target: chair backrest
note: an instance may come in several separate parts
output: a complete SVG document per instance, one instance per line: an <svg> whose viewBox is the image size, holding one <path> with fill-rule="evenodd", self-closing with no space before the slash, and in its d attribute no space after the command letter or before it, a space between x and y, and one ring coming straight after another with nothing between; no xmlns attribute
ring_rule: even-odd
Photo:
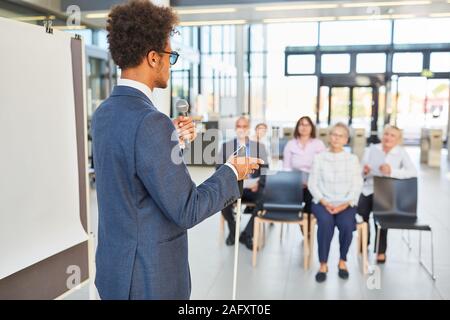
<svg viewBox="0 0 450 320"><path fill-rule="evenodd" d="M293 211L298 211L302 208L303 198L302 173L299 171L279 171L274 174L266 175L266 182L262 198L263 208L267 207L268 204L272 208L277 207L282 210Z"/></svg>
<svg viewBox="0 0 450 320"><path fill-rule="evenodd" d="M396 213L396 215L412 218L417 218L417 205L418 193L417 178L401 179L397 179L386 177L374 177L373 211L375 216L388 215L392 215L392 213Z"/></svg>

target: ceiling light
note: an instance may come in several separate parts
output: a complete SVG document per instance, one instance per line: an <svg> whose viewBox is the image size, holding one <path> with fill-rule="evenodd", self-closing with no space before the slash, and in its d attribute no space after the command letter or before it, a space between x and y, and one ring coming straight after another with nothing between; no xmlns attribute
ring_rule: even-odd
<svg viewBox="0 0 450 320"><path fill-rule="evenodd" d="M14 20L23 21L37 21L50 20L54 20L55 18L55 16L28 16L24 17L17 17L13 18Z"/></svg>
<svg viewBox="0 0 450 320"><path fill-rule="evenodd" d="M256 7L255 10L258 11L272 11L293 10L299 10L318 9L337 8L338 4L302 4L300 5L294 5L274 6L268 6Z"/></svg>
<svg viewBox="0 0 450 320"><path fill-rule="evenodd" d="M413 18L416 16L412 14L392 14L390 15L369 15L349 16L341 16L337 18L340 20L373 20L392 19L404 19Z"/></svg>
<svg viewBox="0 0 450 320"><path fill-rule="evenodd" d="M309 22L328 21L332 21L336 20L336 17L300 17L296 18L282 18L264 19L263 22L266 23L280 23L299 22Z"/></svg>
<svg viewBox="0 0 450 320"><path fill-rule="evenodd" d="M62 30L81 30L86 29L86 26L82 25L80 26L52 26L53 29Z"/></svg>
<svg viewBox="0 0 450 320"><path fill-rule="evenodd" d="M368 2L352 3L348 3L342 4L342 7L348 8L361 7L373 7L392 6L396 6L417 5L424 5L429 4L432 2L430 1L389 1L379 2L373 1L375 2Z"/></svg>
<svg viewBox="0 0 450 320"><path fill-rule="evenodd" d="M109 13L110 12L99 12L97 13L92 13L86 14L86 18L89 19L103 19L108 17Z"/></svg>
<svg viewBox="0 0 450 320"><path fill-rule="evenodd" d="M235 8L206 8L204 9L182 9L176 10L176 13L180 15L197 14L216 13L230 13L235 12L238 10Z"/></svg>
<svg viewBox="0 0 450 320"><path fill-rule="evenodd" d="M435 13L429 14L429 17L437 18L438 17L450 17L450 12L447 12L443 13Z"/></svg>
<svg viewBox="0 0 450 320"><path fill-rule="evenodd" d="M188 21L182 22L181 21L180 26L193 26L212 25L231 25L244 24L248 21L244 20L215 20L213 21Z"/></svg>

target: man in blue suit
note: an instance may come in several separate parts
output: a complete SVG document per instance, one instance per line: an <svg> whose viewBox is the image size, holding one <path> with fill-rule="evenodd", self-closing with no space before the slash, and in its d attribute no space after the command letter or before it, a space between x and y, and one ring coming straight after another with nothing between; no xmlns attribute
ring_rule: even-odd
<svg viewBox="0 0 450 320"><path fill-rule="evenodd" d="M108 39L112 57L123 73L110 97L95 111L92 124L93 145L99 214L98 246L96 256L96 285L102 299L189 299L191 287L188 260L187 230L235 201L240 195L237 181L258 168L260 160L251 158L230 158L229 162L198 187L193 182L182 159L179 139L195 139L194 125L189 118L181 117L173 122L153 105L151 97L153 88L166 88L171 64L176 62L178 54L171 51L169 37L178 19L170 8L156 6L147 0L136 0L113 8L108 19Z"/></svg>

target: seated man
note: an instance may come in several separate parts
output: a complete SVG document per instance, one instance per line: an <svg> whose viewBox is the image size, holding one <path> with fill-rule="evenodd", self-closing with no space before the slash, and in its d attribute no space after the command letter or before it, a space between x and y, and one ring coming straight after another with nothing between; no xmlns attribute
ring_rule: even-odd
<svg viewBox="0 0 450 320"><path fill-rule="evenodd" d="M218 167L227 161L228 158L237 150L244 145L246 146L246 156L260 158L267 164L268 162L266 149L264 145L258 142L249 139L249 134L250 122L247 118L242 116L236 122L236 134L237 138L224 143L218 157ZM246 209L245 213L251 213L252 216L245 229L240 236L240 242L245 244L248 249L252 250L253 246L253 236L254 218L256 214L259 201L260 201L265 180L263 175L261 175L261 170L259 170L250 176L250 180L244 186L242 202L251 202L256 203L257 207L251 210ZM235 220L233 208L235 204L232 204L222 210L222 214L227 222L230 232L226 240L226 245L234 245L235 241Z"/></svg>

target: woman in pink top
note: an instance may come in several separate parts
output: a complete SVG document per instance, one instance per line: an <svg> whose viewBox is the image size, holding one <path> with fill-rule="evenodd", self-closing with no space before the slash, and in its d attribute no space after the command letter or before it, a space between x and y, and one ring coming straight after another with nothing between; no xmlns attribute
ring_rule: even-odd
<svg viewBox="0 0 450 320"><path fill-rule="evenodd" d="M307 175L309 174L312 166L314 156L326 150L324 143L320 140L316 138L316 128L310 117L304 116L299 119L296 125L294 133L294 139L288 142L284 150L283 159L283 169L301 171L306 174L303 180L304 182L304 199L305 205L304 212L311 213L311 209L312 197L308 189L306 183L308 179Z"/></svg>

